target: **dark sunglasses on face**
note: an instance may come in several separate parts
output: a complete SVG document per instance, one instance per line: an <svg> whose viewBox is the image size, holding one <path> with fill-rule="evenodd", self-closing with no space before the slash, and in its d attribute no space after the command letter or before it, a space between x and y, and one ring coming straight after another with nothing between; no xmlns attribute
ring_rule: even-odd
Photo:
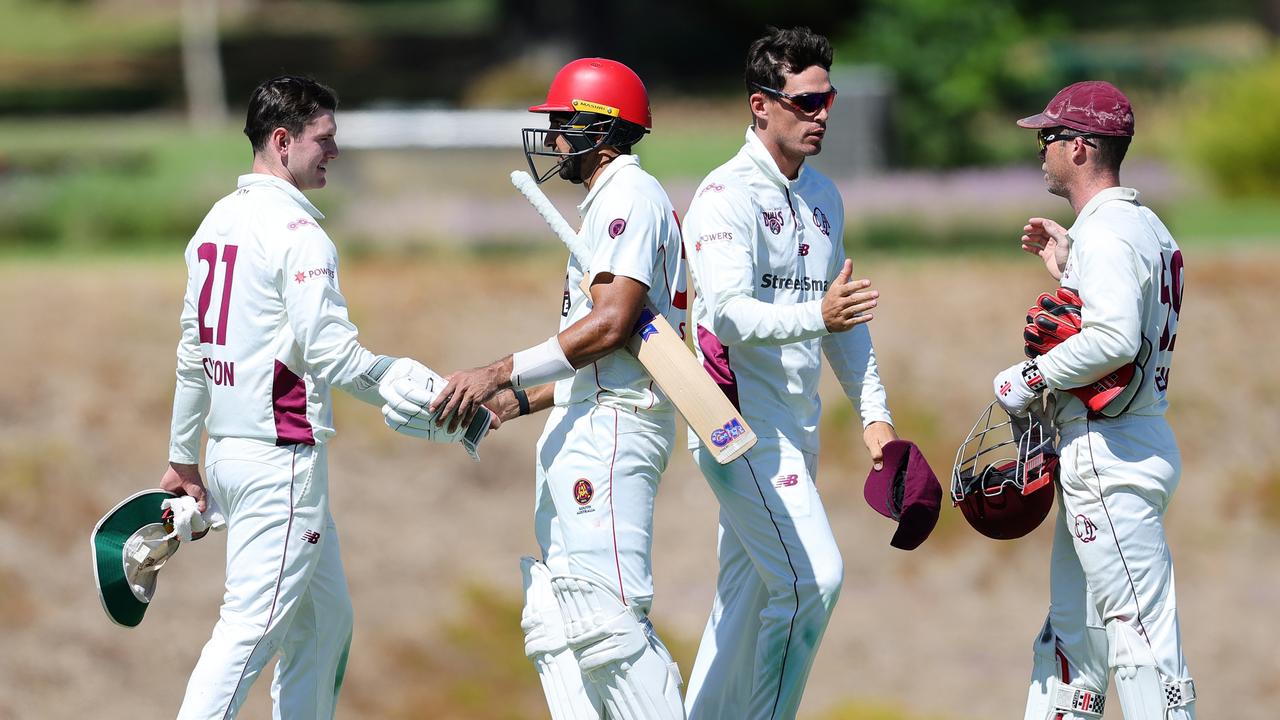
<svg viewBox="0 0 1280 720"><path fill-rule="evenodd" d="M802 112L808 114L813 114L822 109L830 109L837 94L836 88L832 87L829 91L794 94L787 93L758 84L752 83L755 88L786 102Z"/></svg>
<svg viewBox="0 0 1280 720"><path fill-rule="evenodd" d="M1040 151L1044 152L1048 146L1055 142L1071 140L1077 138L1082 138L1086 145L1097 148L1097 145L1089 141L1089 138L1097 136L1092 134L1071 132L1063 129L1058 129L1048 132L1042 130L1037 133L1037 137Z"/></svg>

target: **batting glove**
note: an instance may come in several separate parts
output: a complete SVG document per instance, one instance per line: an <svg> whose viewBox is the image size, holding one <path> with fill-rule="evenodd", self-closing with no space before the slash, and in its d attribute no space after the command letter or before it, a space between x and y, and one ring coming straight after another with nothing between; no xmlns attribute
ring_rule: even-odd
<svg viewBox="0 0 1280 720"><path fill-rule="evenodd" d="M993 381L993 388L997 401L1010 415L1021 416L1026 415L1031 404L1047 387L1035 361L1031 360L1016 364L998 374Z"/></svg>

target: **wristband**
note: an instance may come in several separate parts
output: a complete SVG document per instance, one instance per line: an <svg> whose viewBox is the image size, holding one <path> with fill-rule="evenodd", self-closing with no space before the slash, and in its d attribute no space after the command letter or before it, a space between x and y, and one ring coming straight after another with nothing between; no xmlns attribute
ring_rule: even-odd
<svg viewBox="0 0 1280 720"><path fill-rule="evenodd" d="M518 416L524 416L530 413L530 407L528 397L526 392L522 389L513 387L512 390L519 407Z"/></svg>
<svg viewBox="0 0 1280 720"><path fill-rule="evenodd" d="M1022 377L1031 391L1038 393L1046 389L1048 386L1041 373L1035 360L1030 360L1023 364L1021 371Z"/></svg>
<svg viewBox="0 0 1280 720"><path fill-rule="evenodd" d="M512 388L519 389L532 387L572 377L576 371L567 359L558 341L558 336L554 335L543 343L513 354L513 368L510 378Z"/></svg>

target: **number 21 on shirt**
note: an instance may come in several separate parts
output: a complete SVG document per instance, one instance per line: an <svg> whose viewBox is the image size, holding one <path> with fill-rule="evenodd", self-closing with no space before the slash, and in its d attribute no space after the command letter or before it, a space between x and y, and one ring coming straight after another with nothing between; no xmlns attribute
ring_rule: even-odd
<svg viewBox="0 0 1280 720"><path fill-rule="evenodd" d="M224 245L219 259L218 246L214 243L205 242L197 248L197 256L200 262L208 264L208 270L201 288L198 300L198 317L200 342L225 346L229 304L234 276L235 262L238 250L237 245ZM208 318L209 309L214 296L215 278L219 275L217 271L219 262L223 265L222 280L219 296L219 308L217 314L217 329L216 336Z"/></svg>

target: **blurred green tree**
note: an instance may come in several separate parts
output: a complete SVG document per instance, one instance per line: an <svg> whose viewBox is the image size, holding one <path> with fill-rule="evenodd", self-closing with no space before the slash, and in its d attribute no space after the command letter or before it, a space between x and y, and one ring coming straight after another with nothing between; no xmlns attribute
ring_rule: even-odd
<svg viewBox="0 0 1280 720"><path fill-rule="evenodd" d="M1267 61L1259 64L1207 73L1196 80L1185 94L1193 103L1185 124L1190 157L1205 173L1218 191L1227 196L1280 196L1280 54L1275 54Z"/></svg>
<svg viewBox="0 0 1280 720"><path fill-rule="evenodd" d="M1027 40L1031 30L1012 0L974 0L962 4L947 0L873 0L838 56L883 65L891 71L896 85L891 159L902 165L952 167L978 163L990 155L981 142L979 126L983 115L1004 106L1011 96L1020 95L1032 81L1035 63L1015 62L1013 51Z"/></svg>

